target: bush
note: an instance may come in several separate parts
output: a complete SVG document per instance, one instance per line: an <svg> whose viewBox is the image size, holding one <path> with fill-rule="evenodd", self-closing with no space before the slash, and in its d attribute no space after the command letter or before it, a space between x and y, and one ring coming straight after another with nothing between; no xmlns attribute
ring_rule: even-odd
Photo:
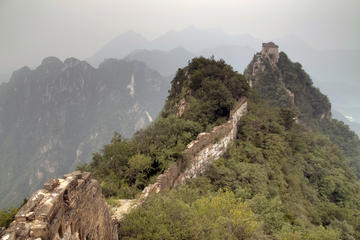
<svg viewBox="0 0 360 240"><path fill-rule="evenodd" d="M200 190L196 188L181 187L176 191L170 192L166 194L153 196L140 208L133 211L128 215L125 218L119 229L119 237L122 239L204 239L257 239L256 235L259 227L260 226L250 208L243 202L236 198L233 193L221 191L210 195L202 195Z"/></svg>

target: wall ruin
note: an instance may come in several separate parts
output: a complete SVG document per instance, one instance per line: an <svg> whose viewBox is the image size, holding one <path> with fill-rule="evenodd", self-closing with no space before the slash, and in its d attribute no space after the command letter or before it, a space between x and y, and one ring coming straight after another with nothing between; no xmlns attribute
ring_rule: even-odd
<svg viewBox="0 0 360 240"><path fill-rule="evenodd" d="M174 163L162 174L158 176L156 182L146 187L143 191L139 201L142 202L147 198L149 194L156 193L166 190L172 189L180 184L184 183L187 179L196 177L203 173L210 164L224 153L231 142L236 138L237 132L237 126L242 116L244 116L247 112L247 98L241 98L236 105L233 111L231 112L229 120L225 123L219 126L214 127L212 131L208 133L200 133L197 138L197 139L188 144L184 152L183 153L185 160Z"/></svg>
<svg viewBox="0 0 360 240"><path fill-rule="evenodd" d="M71 240L89 240L102 239L117 240L117 228L111 219L111 215L105 200L102 195L100 186L97 181L91 178L90 173L84 172L77 171L66 175L61 179L53 179L44 184L44 188L37 191L18 212L15 217L15 221L12 222L7 230L2 235L1 240L28 239L44 240L49 239L58 240L62 239Z"/></svg>

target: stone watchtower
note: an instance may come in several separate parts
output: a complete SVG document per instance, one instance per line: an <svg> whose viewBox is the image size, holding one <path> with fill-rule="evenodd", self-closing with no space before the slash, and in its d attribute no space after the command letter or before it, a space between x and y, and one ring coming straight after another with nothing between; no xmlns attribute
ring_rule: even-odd
<svg viewBox="0 0 360 240"><path fill-rule="evenodd" d="M262 48L261 55L266 56L270 58L271 62L276 63L278 62L279 58L279 50L278 52L279 46L272 42L267 42L269 43L264 43L262 44Z"/></svg>

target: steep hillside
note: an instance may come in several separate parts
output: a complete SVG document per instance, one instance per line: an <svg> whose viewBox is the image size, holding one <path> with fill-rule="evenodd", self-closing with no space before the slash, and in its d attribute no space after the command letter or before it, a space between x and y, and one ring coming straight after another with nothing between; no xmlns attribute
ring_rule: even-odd
<svg viewBox="0 0 360 240"><path fill-rule="evenodd" d="M173 80L166 103L159 117L151 126L136 133L132 139L127 140L116 134L100 153L95 153L91 163L79 166L80 170L90 171L98 179L109 204L119 209L128 207L133 200L119 200L118 198L136 198L148 183L156 188L157 176L172 175L170 166L176 165L185 173L192 168L186 153L195 145L205 147L201 153L202 160L211 157L209 146L221 145L224 139L232 143L226 152L222 151L215 162L177 188L168 191L155 189L155 194L148 194L141 203L131 207L130 213L121 216L118 228L119 239L228 239L321 240L351 240L360 238L360 225L359 138L344 124L331 118L331 106L326 96L313 86L310 78L298 63L292 63L284 53L278 53L278 47L273 43L263 44L263 51L255 55L244 76L236 72L222 60L195 58L185 67L179 70ZM211 145L206 139L214 132L221 131L225 125L238 130L236 139L213 137ZM234 111L242 101L247 98L247 116L243 110L238 121L231 121Z"/></svg>
<svg viewBox="0 0 360 240"><path fill-rule="evenodd" d="M275 55L267 54L262 52L255 55L255 56L245 71L246 76L253 88L257 90L261 96L273 106L279 106L283 108L289 108L295 110L300 120L305 121L309 121L327 118L328 119L332 118L330 110L331 106L328 98L319 91L319 89L315 88L312 81L302 68L301 64L291 62L285 53L281 52L277 58Z"/></svg>
<svg viewBox="0 0 360 240"><path fill-rule="evenodd" d="M183 186L163 194L155 194L143 204L125 217L119 227L119 237L127 239L276 239L286 240L295 239L331 240L359 239L360 235L360 183L356 175L356 170L350 165L356 163L356 148L359 141L347 127L331 119L329 101L319 90L313 87L310 78L302 69L300 64L291 62L283 52L279 55L258 53L246 73L254 89L249 95L249 107L247 116L240 121L238 137L231 148L204 173L202 177L189 181ZM190 101L182 101L183 94L189 91L182 83L175 78L164 112L177 113L180 117L191 113L178 111ZM196 84L207 77L202 75L197 78L192 75L190 86L194 86L200 93L209 91ZM193 101L192 107L205 105L204 101ZM233 85L229 90L236 91L238 85ZM196 119L202 119L200 115L196 115Z"/></svg>
<svg viewBox="0 0 360 240"><path fill-rule="evenodd" d="M301 62L306 70L311 76L316 85L320 87L323 93L327 94L331 99L333 107L339 111L348 115L350 115L359 120L360 118L358 94L360 87L359 80L360 70L358 66L360 65L360 53L359 49L347 50L342 50L340 45L338 50L318 50L313 48L304 42L293 36L287 36L277 41L285 52L295 60Z"/></svg>
<svg viewBox="0 0 360 240"><path fill-rule="evenodd" d="M292 62L283 51L276 57L270 54L266 54L263 49L262 53L257 53L245 71L245 75L253 87L270 105L287 109L294 111L297 122L302 124L307 129L329 136L333 143L337 144L343 152L346 157L351 161L351 165L356 169L356 173L360 178L360 142L358 136L350 130L348 126L337 120L331 118L331 105L326 95L322 94L319 89L313 86L313 82L309 76L303 69L301 64Z"/></svg>
<svg viewBox="0 0 360 240"><path fill-rule="evenodd" d="M187 67L179 69L172 83L168 98L159 118L149 127L136 133L132 139L125 140L117 136L99 153L94 154L92 163L78 167L82 170L91 171L101 184L106 197L127 198L133 198L150 183L154 182L157 176L165 171L171 163L182 161L186 162L183 152L188 144L197 137L199 133L211 130L214 126L224 123L229 119L231 111L240 98L246 96L249 88L244 77L236 72L223 61L217 61L213 59L207 59L200 57L192 60Z"/></svg>
<svg viewBox="0 0 360 240"><path fill-rule="evenodd" d="M360 231L359 219L360 199L360 185L341 150L325 136L308 132L301 126L289 120L287 113L280 109L271 107L255 96L251 96L247 116L240 122L238 138L228 152L208 169L203 176L187 182L187 184L167 193L154 195L141 206L125 217L119 228L119 237L127 239L159 239L196 239L238 239L321 240L358 239Z"/></svg>
<svg viewBox="0 0 360 240"><path fill-rule="evenodd" d="M71 170L80 163L87 162L91 159L91 153L99 149L108 142L116 131L127 137L148 124L157 116L165 99L167 88L166 80L157 72L148 68L143 63L108 59L96 69L85 62L70 58L63 62L53 56L43 60L42 64L34 70L25 67L15 72L8 83L1 85L0 90L0 162L2 167L0 171L0 192L1 196L0 207L14 205L36 189L49 178L60 176Z"/></svg>

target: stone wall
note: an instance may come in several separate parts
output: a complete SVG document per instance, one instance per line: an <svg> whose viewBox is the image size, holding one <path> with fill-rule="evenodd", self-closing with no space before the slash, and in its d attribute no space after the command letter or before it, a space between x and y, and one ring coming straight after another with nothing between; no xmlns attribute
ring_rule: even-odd
<svg viewBox="0 0 360 240"><path fill-rule="evenodd" d="M146 187L138 199L128 200L120 200L122 206L114 210L113 221L107 205L101 193L101 188L97 181L91 178L89 173L83 173L79 171L66 175L61 179L53 179L44 184L44 189L38 190L19 211L16 215L15 220L3 234L0 240L27 239L41 240L50 239L58 240L62 239L67 240L97 239L118 240L116 221L120 222L124 215L130 212L134 208L143 203L149 194L171 189L183 183L188 179L198 177L215 160L219 158L227 149L230 143L236 138L238 122L247 112L247 98L241 98L237 103L227 122L219 126L214 127L210 133L199 133L197 139L188 144L183 154L184 159L172 164L163 174L159 175L155 183Z"/></svg>
<svg viewBox="0 0 360 240"><path fill-rule="evenodd" d="M156 193L173 188L185 182L186 179L195 178L205 171L205 170L212 162L220 157L224 153L231 142L236 138L238 122L247 112L247 98L241 98L236 105L230 116L229 120L225 123L219 126L214 127L212 131L208 133L200 133L197 138L197 139L188 144L183 154L185 160L174 163L162 174L158 176L156 182L148 186L144 189L140 198L140 202L144 201L148 196L149 194Z"/></svg>
<svg viewBox="0 0 360 240"><path fill-rule="evenodd" d="M77 171L66 175L61 179L53 179L44 184L44 189L38 190L16 214L15 219L7 230L2 235L1 240L26 239L33 239L40 240L51 239L58 240L62 239L66 240L99 239L107 239L112 240L117 239L117 229L115 225L112 221L110 212L101 192L101 188L97 181L91 178L90 173Z"/></svg>

